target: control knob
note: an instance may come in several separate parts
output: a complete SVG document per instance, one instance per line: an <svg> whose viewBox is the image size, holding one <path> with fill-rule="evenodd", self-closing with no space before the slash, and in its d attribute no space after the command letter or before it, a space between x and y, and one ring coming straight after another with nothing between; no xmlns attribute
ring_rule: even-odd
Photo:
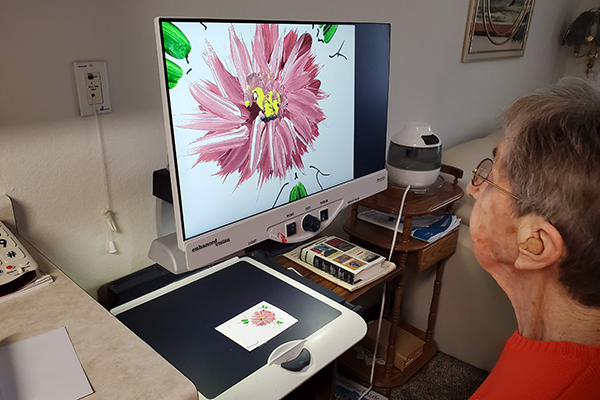
<svg viewBox="0 0 600 400"><path fill-rule="evenodd" d="M304 218L302 222L302 227L305 231L314 232L318 231L321 227L321 223L319 219L309 214L304 217Z"/></svg>

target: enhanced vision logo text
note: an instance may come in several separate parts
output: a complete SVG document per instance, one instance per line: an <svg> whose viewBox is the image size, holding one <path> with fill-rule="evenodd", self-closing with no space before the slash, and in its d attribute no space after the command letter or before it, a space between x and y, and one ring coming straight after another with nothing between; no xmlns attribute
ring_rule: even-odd
<svg viewBox="0 0 600 400"><path fill-rule="evenodd" d="M204 243L192 248L192 252L195 252L211 246L219 246L227 243L230 242L230 238L226 238L222 240L219 240L215 238L215 239L209 242Z"/></svg>

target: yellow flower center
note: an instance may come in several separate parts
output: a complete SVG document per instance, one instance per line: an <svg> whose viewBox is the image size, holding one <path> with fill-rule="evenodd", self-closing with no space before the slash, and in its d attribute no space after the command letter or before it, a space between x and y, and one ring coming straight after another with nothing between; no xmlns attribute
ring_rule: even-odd
<svg viewBox="0 0 600 400"><path fill-rule="evenodd" d="M266 95L261 87L257 87L253 89L250 87L247 88L251 91L253 95L253 99L262 111L264 115L265 122L277 118L280 106L281 99L281 95L277 92L271 90ZM251 103L249 100L245 102L246 107L250 107Z"/></svg>

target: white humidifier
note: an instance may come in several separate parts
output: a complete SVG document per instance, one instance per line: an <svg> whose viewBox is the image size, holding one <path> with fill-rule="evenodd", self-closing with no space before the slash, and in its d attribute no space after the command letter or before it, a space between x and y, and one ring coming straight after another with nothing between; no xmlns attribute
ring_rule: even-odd
<svg viewBox="0 0 600 400"><path fill-rule="evenodd" d="M442 144L438 136L433 133L429 124L421 122L409 122L397 133L392 138L388 149L387 164L388 175L391 183L401 187L406 187L410 184L414 188L422 188L427 187L435 183L440 173Z"/></svg>

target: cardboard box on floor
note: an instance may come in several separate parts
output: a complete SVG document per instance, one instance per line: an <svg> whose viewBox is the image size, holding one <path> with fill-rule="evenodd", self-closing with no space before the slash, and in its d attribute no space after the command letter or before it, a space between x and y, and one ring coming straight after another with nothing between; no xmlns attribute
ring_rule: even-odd
<svg viewBox="0 0 600 400"><path fill-rule="evenodd" d="M398 328L396 337L394 366L402 371L412 362L422 354L423 350L424 341L402 329ZM380 337L377 354L380 358L386 359L387 346L391 324L390 322L384 319L382 322ZM361 345L369 350L373 351L375 344L375 339L377 331L378 320L369 323L367 333Z"/></svg>

